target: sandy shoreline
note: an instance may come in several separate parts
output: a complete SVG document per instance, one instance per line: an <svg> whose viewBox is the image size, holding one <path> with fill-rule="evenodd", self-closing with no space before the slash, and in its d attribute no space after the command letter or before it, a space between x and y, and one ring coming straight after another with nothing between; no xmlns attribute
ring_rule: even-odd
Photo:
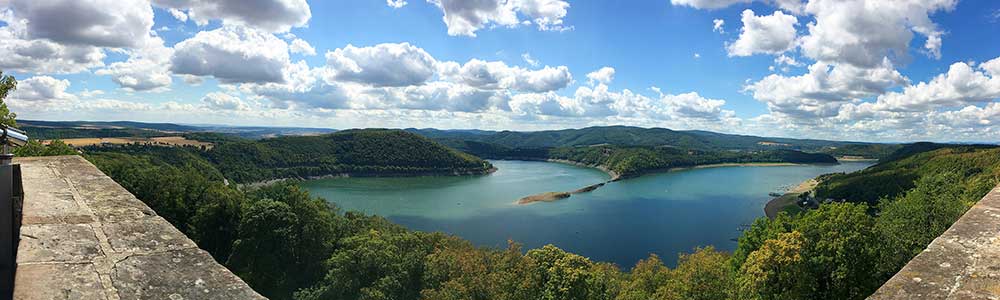
<svg viewBox="0 0 1000 300"><path fill-rule="evenodd" d="M794 188L788 191L781 196L770 200L766 205L764 209L766 216L773 219L783 208L789 205L795 205L795 202L802 193L809 192L817 186L819 182L815 179L810 179L805 181L804 181Z"/></svg>

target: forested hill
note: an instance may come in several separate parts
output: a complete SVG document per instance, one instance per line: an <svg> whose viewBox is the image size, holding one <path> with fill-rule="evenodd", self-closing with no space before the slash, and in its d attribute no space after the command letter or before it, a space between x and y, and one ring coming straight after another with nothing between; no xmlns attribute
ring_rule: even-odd
<svg viewBox="0 0 1000 300"><path fill-rule="evenodd" d="M302 178L340 174L349 174L353 176L384 176L482 174L490 171L493 167L489 163L472 155L452 149L419 135L399 130L375 129L341 131L330 134L314 136L287 136L258 140L229 141L218 144L205 154L228 179L241 183L255 182L281 178Z"/></svg>
<svg viewBox="0 0 1000 300"><path fill-rule="evenodd" d="M962 190L969 194L979 196L989 191L1000 178L1000 148L993 145L956 145L925 143L916 143L904 146L876 165L861 171L847 174L834 174L826 176L816 188L816 196L820 198L841 199L851 202L861 202L876 206L881 199L896 197L913 188L918 179L936 174L951 173L962 178ZM973 195L971 199L976 199Z"/></svg>
<svg viewBox="0 0 1000 300"><path fill-rule="evenodd" d="M603 168L623 177L628 177L675 168L724 163L838 163L832 154L871 157L883 157L898 146L892 145L855 143L812 140L776 139L748 136L730 135L701 131L675 131L668 129L612 126L550 131L518 132L455 131L430 129L407 129L413 132L433 138L453 148L487 159L562 160Z"/></svg>
<svg viewBox="0 0 1000 300"><path fill-rule="evenodd" d="M618 146L668 146L689 149L712 150L763 150L786 149L814 152L837 152L841 155L855 155L876 158L892 152L899 146L880 144L803 139L777 138L726 134L704 131L678 131L662 128L647 128L624 126L608 126L604 127L526 132L505 131L499 132L459 130L413 129L406 130L432 138L445 141L450 140L470 141L488 143L510 148L524 149L587 146L608 144Z"/></svg>

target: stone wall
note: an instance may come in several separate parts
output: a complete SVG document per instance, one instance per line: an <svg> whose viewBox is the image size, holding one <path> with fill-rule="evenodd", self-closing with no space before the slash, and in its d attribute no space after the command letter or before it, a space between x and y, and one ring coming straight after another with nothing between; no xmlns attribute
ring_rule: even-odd
<svg viewBox="0 0 1000 300"><path fill-rule="evenodd" d="M246 284L164 219L80 156L19 158L14 161L21 164L25 198L14 290L15 299L264 299Z"/></svg>
<svg viewBox="0 0 1000 300"><path fill-rule="evenodd" d="M943 234L934 240L923 252L919 254L869 298L873 300L904 299L1000 299L1000 238L1000 187L993 190L977 203Z"/></svg>

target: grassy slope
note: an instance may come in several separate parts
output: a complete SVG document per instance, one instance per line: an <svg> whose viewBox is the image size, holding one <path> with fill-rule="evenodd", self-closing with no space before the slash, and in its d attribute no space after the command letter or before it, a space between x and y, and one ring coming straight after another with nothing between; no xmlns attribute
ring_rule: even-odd
<svg viewBox="0 0 1000 300"><path fill-rule="evenodd" d="M978 192L983 189L992 188L991 183L1000 178L1000 148L988 146L942 146L930 147L926 144L915 144L899 150L890 159L856 173L827 175L816 189L818 198L845 199L852 202L865 202L874 205L882 198L892 198L914 187L915 180L927 175L952 172L966 178L964 190Z"/></svg>

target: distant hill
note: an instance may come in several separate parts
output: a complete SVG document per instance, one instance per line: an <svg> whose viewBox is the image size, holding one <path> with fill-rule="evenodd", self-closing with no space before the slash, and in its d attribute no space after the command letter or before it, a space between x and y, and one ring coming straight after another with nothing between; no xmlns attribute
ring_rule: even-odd
<svg viewBox="0 0 1000 300"><path fill-rule="evenodd" d="M452 149L425 137L400 130L375 129L341 131L336 133L314 136L285 136L258 140L230 141L219 144L206 154L228 179L243 183L262 181L281 178L303 178L342 174L354 176L398 176L431 175L482 174L492 171L492 165L477 157Z"/></svg>
<svg viewBox="0 0 1000 300"><path fill-rule="evenodd" d="M971 193L984 193L993 187L1000 174L1000 147L993 145L955 145L928 143L916 143L903 146L878 164L861 171L847 174L833 174L825 176L816 189L817 198L841 199L851 202L864 202L874 206L883 198L893 198L914 187L916 180L930 174L955 173L965 179L965 189Z"/></svg>
<svg viewBox="0 0 1000 300"><path fill-rule="evenodd" d="M477 131L473 132L426 129L409 129L407 130L457 146L463 141L487 143L514 149L573 147L601 145L630 146L667 146L688 149L711 150L765 150L786 149L813 152L834 153L842 147L849 147L854 150L846 154L876 158L894 151L897 145L805 139L776 138L727 134L704 131L678 131L662 128L647 128L624 126L606 126L574 129L522 132L512 131L490 132Z"/></svg>

